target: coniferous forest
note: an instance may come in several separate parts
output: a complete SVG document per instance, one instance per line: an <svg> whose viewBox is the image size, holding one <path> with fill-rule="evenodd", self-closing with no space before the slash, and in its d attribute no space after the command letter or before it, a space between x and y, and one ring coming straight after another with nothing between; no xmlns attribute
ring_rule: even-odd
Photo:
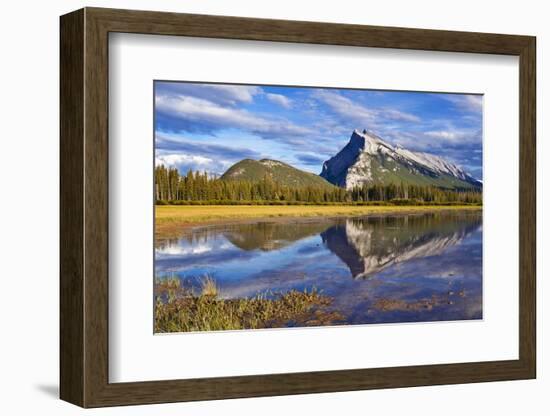
<svg viewBox="0 0 550 416"><path fill-rule="evenodd" d="M226 180L211 177L206 173L189 170L185 176L180 175L176 168L160 165L155 168L155 199L157 204L205 205L210 204L271 204L275 205L306 204L384 204L407 205L438 204L465 204L482 205L482 192L474 189L452 190L428 186L398 184L380 185L365 185L349 190L334 186L315 187L311 186L293 187L277 182L267 175L255 181L241 180Z"/></svg>

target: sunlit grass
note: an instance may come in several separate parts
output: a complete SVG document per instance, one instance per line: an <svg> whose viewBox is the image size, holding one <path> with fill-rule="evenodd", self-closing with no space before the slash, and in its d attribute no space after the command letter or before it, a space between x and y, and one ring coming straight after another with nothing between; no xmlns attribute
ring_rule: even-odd
<svg viewBox="0 0 550 416"><path fill-rule="evenodd" d="M263 293L250 298L228 299L220 299L220 291L215 281L209 275L200 280L200 288L198 292L191 287L182 287L179 278L157 279L155 283L156 304L155 311L155 329L156 333L251 329L296 326L312 326L342 323L344 318L341 314L326 309L332 302L331 298L323 295L314 288L302 291L292 290L282 294Z"/></svg>
<svg viewBox="0 0 550 416"><path fill-rule="evenodd" d="M219 292L219 290L214 279L211 277L207 275L200 281L201 287L201 296L208 296L213 297L218 296Z"/></svg>
<svg viewBox="0 0 550 416"><path fill-rule="evenodd" d="M465 209L474 210L480 210L482 206L463 205L443 206L437 205L407 206L334 206L295 205L281 206L259 205L206 205L200 206L182 205L180 206L156 206L155 217L157 225L196 223L230 219L264 218L285 217L345 216L364 215L383 213L401 213Z"/></svg>

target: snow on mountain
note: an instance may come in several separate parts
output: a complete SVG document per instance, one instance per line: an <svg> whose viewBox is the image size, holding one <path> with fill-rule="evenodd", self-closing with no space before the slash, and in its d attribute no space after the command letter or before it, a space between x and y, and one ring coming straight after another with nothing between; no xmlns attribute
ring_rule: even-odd
<svg viewBox="0 0 550 416"><path fill-rule="evenodd" d="M482 184L470 175L460 167L438 156L426 153L414 152L406 149L401 146L393 146L371 132L354 130L348 143L339 153L324 163L320 176L332 183L349 189L366 184L379 184L398 183L439 186L445 188L480 188Z"/></svg>

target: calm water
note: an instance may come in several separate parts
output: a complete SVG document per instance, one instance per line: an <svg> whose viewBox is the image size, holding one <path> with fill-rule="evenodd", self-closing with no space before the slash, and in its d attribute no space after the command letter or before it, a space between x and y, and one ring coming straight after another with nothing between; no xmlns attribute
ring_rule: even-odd
<svg viewBox="0 0 550 416"><path fill-rule="evenodd" d="M455 212L391 216L342 218L298 219L205 226L185 231L178 239L162 240L157 243L155 268L157 277L178 276L185 285L197 285L198 279L207 273L215 279L224 298L247 297L270 291L279 292L316 288L335 299L331 307L343 314L348 324L478 319L482 318L482 217L480 212L461 211Z"/></svg>

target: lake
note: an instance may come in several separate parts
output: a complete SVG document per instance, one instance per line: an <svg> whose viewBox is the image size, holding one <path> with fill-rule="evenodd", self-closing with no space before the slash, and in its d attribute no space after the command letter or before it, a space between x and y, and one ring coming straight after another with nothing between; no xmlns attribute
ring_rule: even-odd
<svg viewBox="0 0 550 416"><path fill-rule="evenodd" d="M287 218L207 225L183 229L179 238L157 240L155 251L155 274L157 278L177 277L185 287L195 287L203 276L211 276L220 289L219 297L226 299L246 298L261 294L268 297L294 290L310 290L314 288L333 299L330 308L343 316L342 324L361 324L482 319L482 211L450 210L431 213L403 215L387 215L343 218Z"/></svg>

